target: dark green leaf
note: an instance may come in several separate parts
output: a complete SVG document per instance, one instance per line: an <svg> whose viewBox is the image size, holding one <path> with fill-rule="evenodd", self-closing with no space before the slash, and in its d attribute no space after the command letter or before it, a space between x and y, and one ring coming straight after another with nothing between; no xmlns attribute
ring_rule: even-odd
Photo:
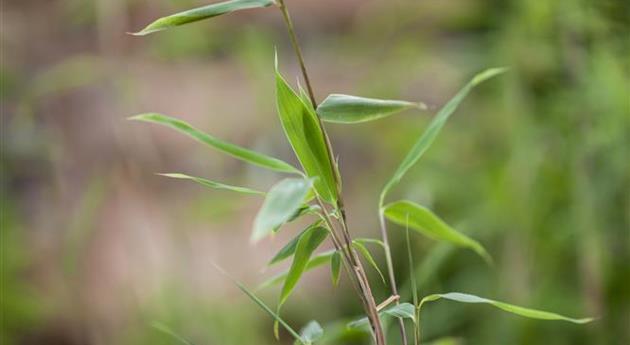
<svg viewBox="0 0 630 345"><path fill-rule="evenodd" d="M142 36L190 23L194 22L239 10L267 7L275 3L273 0L232 0L228 1L216 3L174 14L169 16L158 19L150 24L141 31L132 34L138 36Z"/></svg>
<svg viewBox="0 0 630 345"><path fill-rule="evenodd" d="M391 188L400 181L405 174L423 155L433 142L452 113L457 109L459 105L470 91L477 85L482 82L506 71L506 68L491 68L478 74L463 88L440 110L419 139L410 150L392 177L385 186L381 193L380 202L380 206L384 205L384 200L386 195Z"/></svg>
<svg viewBox="0 0 630 345"><path fill-rule="evenodd" d="M276 92L278 113L285 133L298 159L309 177L315 178L315 188L319 195L327 202L334 204L337 198L337 184L334 170L327 149L324 135L317 116L310 105L306 104L291 88L280 74L276 67Z"/></svg>
<svg viewBox="0 0 630 345"><path fill-rule="evenodd" d="M457 231L449 226L429 210L426 208L410 201L398 201L384 206L384 215L391 221L403 226L407 225L415 231L433 239L448 242L455 245L468 248L473 250L488 262L491 262L491 258L484 248L476 241Z"/></svg>
<svg viewBox="0 0 630 345"><path fill-rule="evenodd" d="M154 123L166 126L174 129L193 138L194 139L222 152L249 163L263 167L272 170L281 172L302 174L299 170L287 163L278 159L226 142L208 134L201 132L185 122L165 115L154 113L147 113L134 116L128 119Z"/></svg>
<svg viewBox="0 0 630 345"><path fill-rule="evenodd" d="M255 242L263 238L288 221L302 205L307 195L310 188L312 188L312 181L298 178L288 178L281 181L272 187L268 193L264 202L255 219L251 240Z"/></svg>
<svg viewBox="0 0 630 345"><path fill-rule="evenodd" d="M426 110L426 105L422 103L418 103L396 100L385 100L361 97L339 94L331 94L318 106L317 111L318 115L325 121L329 122L349 124L365 122L375 120L392 115L405 110L414 109Z"/></svg>
<svg viewBox="0 0 630 345"><path fill-rule="evenodd" d="M299 241L302 236L313 228L321 225L322 221L321 220L312 224L295 237L276 254L268 264L268 265L272 265L276 263L280 262L294 254Z"/></svg>
<svg viewBox="0 0 630 345"><path fill-rule="evenodd" d="M340 276L341 264L341 255L339 251L335 251L331 259L331 274L333 285L338 285L339 280Z"/></svg>
<svg viewBox="0 0 630 345"><path fill-rule="evenodd" d="M479 303L488 304L508 312L514 314L533 319L548 320L560 320L580 324L588 323L594 320L593 318L582 318L578 319L574 318L570 318L565 316L550 312L526 308L502 302L491 300L473 295L455 292L443 294L435 294L427 296L420 301L420 308L424 303L441 299L446 299L458 302L467 303Z"/></svg>
<svg viewBox="0 0 630 345"><path fill-rule="evenodd" d="M180 179L184 179L191 180L202 185L210 188L228 190L248 194L255 194L264 195L265 193L260 191L238 186L234 186L208 180L203 178L195 177L179 173L161 173L157 175L173 178Z"/></svg>

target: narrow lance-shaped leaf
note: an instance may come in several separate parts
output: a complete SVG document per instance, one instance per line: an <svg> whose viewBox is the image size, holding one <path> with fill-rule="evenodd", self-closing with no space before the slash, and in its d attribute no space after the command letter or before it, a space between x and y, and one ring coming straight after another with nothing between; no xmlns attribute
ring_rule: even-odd
<svg viewBox="0 0 630 345"><path fill-rule="evenodd" d="M557 320L566 321L578 324L584 324L593 321L593 318L571 318L555 313L522 307L506 303L480 297L468 294L455 292L440 294L435 294L424 297L420 303L420 308L425 302L435 301L441 299L446 299L458 302L467 303L478 303L487 304L503 310L510 313L529 318L544 320Z"/></svg>
<svg viewBox="0 0 630 345"><path fill-rule="evenodd" d="M380 317L387 316L402 318L408 318L415 322L415 308L412 304L408 303L402 303L390 307L378 313ZM347 324L347 328L358 328L363 327L369 325L369 321L367 317L365 317L354 321Z"/></svg>
<svg viewBox="0 0 630 345"><path fill-rule="evenodd" d="M272 265L276 263L280 262L293 255L295 252L298 243L301 237L303 236L314 228L321 225L322 221L321 220L314 223L309 226L285 245L272 259L267 265Z"/></svg>
<svg viewBox="0 0 630 345"><path fill-rule="evenodd" d="M370 98L339 94L330 94L317 108L317 113L323 120L328 122L348 124L365 122L379 119L410 109L427 110L426 104L397 100L386 100Z"/></svg>
<svg viewBox="0 0 630 345"><path fill-rule="evenodd" d="M232 191L247 194L253 194L264 195L264 192L251 189L243 187L224 184L219 182L211 181L203 178L191 176L185 174L177 173L160 173L157 175L178 179L183 179L190 180L207 187L215 189L229 190Z"/></svg>
<svg viewBox="0 0 630 345"><path fill-rule="evenodd" d="M331 274L332 282L334 286L338 285L339 280L340 276L341 264L341 255L339 251L335 251L332 257L331 258Z"/></svg>
<svg viewBox="0 0 630 345"><path fill-rule="evenodd" d="M321 253L314 256L309 261L304 270L304 272L307 272L330 262L333 255L336 251L332 250L325 252ZM288 274L288 270L278 274L265 281L258 286L257 290L265 289L265 288L279 284L285 281Z"/></svg>
<svg viewBox="0 0 630 345"><path fill-rule="evenodd" d="M386 281L379 267L367 248L360 242L353 240L353 245L361 254L375 270L376 270L384 284L386 284Z"/></svg>
<svg viewBox="0 0 630 345"><path fill-rule="evenodd" d="M254 221L253 232L251 238L253 242L258 241L269 234L289 220L301 206L311 187L312 189L312 181L298 178L288 178L281 181L272 187L268 193L265 200Z"/></svg>
<svg viewBox="0 0 630 345"><path fill-rule="evenodd" d="M316 191L327 202L334 204L337 199L337 186L335 174L328 152L323 131L319 123L317 116L311 106L306 104L287 83L278 71L276 63L276 92L278 113L285 133L298 159L309 177L316 178L314 183Z"/></svg>
<svg viewBox="0 0 630 345"><path fill-rule="evenodd" d="M134 116L128 119L159 124L169 127L189 136L194 139L210 147L246 162L272 170L280 172L301 174L301 172L289 164L281 160L238 146L219 139L209 134L201 132L184 121L160 114L154 113L147 113Z"/></svg>
<svg viewBox="0 0 630 345"><path fill-rule="evenodd" d="M142 36L190 23L210 18L239 10L267 7L275 3L273 0L231 0L212 4L197 8L181 12L165 17L163 17L153 22L139 32L132 34L138 36Z"/></svg>
<svg viewBox="0 0 630 345"><path fill-rule="evenodd" d="M484 248L478 242L455 230L448 225L428 209L410 201L403 200L389 204L384 207L384 215L391 221L403 226L407 225L412 229L421 234L434 239L447 242L462 247L468 248L473 250L485 260L491 262L491 258Z"/></svg>
<svg viewBox="0 0 630 345"><path fill-rule="evenodd" d="M173 331L167 326L161 323L157 322L156 322L152 324L152 327L156 330L169 336L176 340L180 343L186 345L193 345L193 343L187 340L183 337Z"/></svg>
<svg viewBox="0 0 630 345"><path fill-rule="evenodd" d="M506 68L491 68L478 74L447 103L436 115L422 135L408 153L392 177L387 183L381 193L380 200L380 206L383 206L385 197L391 188L400 181L405 174L423 155L433 142L450 116L458 107L467 95L474 87L482 82L506 71Z"/></svg>

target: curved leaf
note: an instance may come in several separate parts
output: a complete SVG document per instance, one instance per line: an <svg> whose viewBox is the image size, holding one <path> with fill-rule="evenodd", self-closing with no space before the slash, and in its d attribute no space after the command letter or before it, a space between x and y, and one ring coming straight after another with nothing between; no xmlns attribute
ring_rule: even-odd
<svg viewBox="0 0 630 345"><path fill-rule="evenodd" d="M400 303L380 312L379 313L379 317L383 317L385 315L393 317L404 318L408 318L415 322L415 308L412 304L408 303ZM346 324L348 328L358 328L368 326L369 322L367 317L359 319Z"/></svg>
<svg viewBox="0 0 630 345"><path fill-rule="evenodd" d="M339 94L330 94L317 108L317 113L323 120L328 122L348 124L366 122L375 120L392 115L405 110L414 109L427 110L426 104L395 100L386 100L370 98Z"/></svg>
<svg viewBox="0 0 630 345"><path fill-rule="evenodd" d="M384 207L384 215L391 221L403 226L407 225L412 229L419 233L431 238L447 242L461 247L465 247L473 250L485 260L488 262L492 261L489 255L480 243L453 229L428 209L410 201L404 200L389 204Z"/></svg>
<svg viewBox="0 0 630 345"><path fill-rule="evenodd" d="M285 245L272 259L267 265L272 265L276 263L280 262L294 254L298 243L301 237L313 228L321 225L322 221L321 220L314 223L309 226Z"/></svg>
<svg viewBox="0 0 630 345"><path fill-rule="evenodd" d="M312 106L306 104L291 88L280 74L276 65L276 93L278 113L285 133L297 157L308 176L316 179L314 183L316 191L327 202L334 204L337 199L337 182L326 145L324 134Z"/></svg>
<svg viewBox="0 0 630 345"><path fill-rule="evenodd" d="M559 314L550 312L527 308L522 307L506 303L488 299L469 294L454 292L443 294L435 294L424 297L420 303L419 308L426 302L435 301L441 299L446 299L458 302L467 303L479 303L488 304L510 313L529 318L544 320L559 320L566 321L578 324L583 324L588 323L594 320L593 318L579 318L581 319L567 317Z"/></svg>
<svg viewBox="0 0 630 345"><path fill-rule="evenodd" d="M224 141L206 133L201 132L182 120L176 119L162 114L154 113L146 113L131 117L128 119L159 124L172 128L184 134L217 150L249 163L272 170L280 172L301 174L301 172L289 164L281 160L238 146Z"/></svg>
<svg viewBox="0 0 630 345"><path fill-rule="evenodd" d="M218 3L216 3L193 9L181 12L165 17L163 17L153 22L139 32L131 34L138 36L142 36L190 23L194 22L239 10L267 7L275 3L273 0L231 0Z"/></svg>
<svg viewBox="0 0 630 345"><path fill-rule="evenodd" d="M202 185L210 188L228 190L241 193L248 194L253 194L264 195L264 192L251 189L243 187L230 185L208 180L203 178L190 176L185 174L177 173L158 173L158 175L178 179L185 179L193 181Z"/></svg>
<svg viewBox="0 0 630 345"><path fill-rule="evenodd" d="M331 275L332 281L334 286L338 285L339 280L340 276L341 264L341 255L339 251L335 251L332 256L331 259Z"/></svg>
<svg viewBox="0 0 630 345"><path fill-rule="evenodd" d="M312 181L298 178L288 178L281 181L272 187L268 193L265 200L254 221L254 225L251 240L254 242L259 240L266 236L285 223L298 211L307 195L310 188L312 188Z"/></svg>
<svg viewBox="0 0 630 345"><path fill-rule="evenodd" d="M325 252L316 255L310 259L304 270L306 272L330 262L333 255L336 251L333 250ZM284 281L288 275L288 271L286 271L281 273L274 276L260 284L256 289L259 290L272 286L276 285Z"/></svg>
<svg viewBox="0 0 630 345"><path fill-rule="evenodd" d="M391 188L401 180L404 175L423 155L433 142L452 113L457 109L459 105L471 90L477 85L482 82L506 71L506 68L491 68L478 74L449 101L436 115L422 135L408 153L392 177L385 186L380 197L380 206L382 206L386 195Z"/></svg>
<svg viewBox="0 0 630 345"><path fill-rule="evenodd" d="M362 243L355 240L353 240L353 245L362 255L368 262L378 273L384 284L386 284L386 281L383 275L376 262L372 256L369 251Z"/></svg>

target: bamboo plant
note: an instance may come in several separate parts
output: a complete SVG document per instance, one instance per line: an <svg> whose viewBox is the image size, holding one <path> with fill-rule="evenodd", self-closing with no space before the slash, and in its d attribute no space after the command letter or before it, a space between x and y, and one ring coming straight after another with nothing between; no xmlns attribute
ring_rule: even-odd
<svg viewBox="0 0 630 345"><path fill-rule="evenodd" d="M275 82L277 111L285 134L300 164L301 169L274 157L232 144L200 130L183 121L163 114L147 113L134 116L129 119L153 123L172 128L210 147L243 161L287 176L265 192L178 173L163 175L168 177L191 180L206 187L262 196L264 200L252 227L251 241L256 242L280 230L283 225L302 217L310 217L314 219L311 225L298 234L270 260L269 266L292 258L290 269L266 282L261 286L282 285L276 308L272 309L241 283L235 281L238 287L274 319L276 338L281 325L300 344L315 344L325 332L316 321L309 322L299 333L280 317L281 309L306 271L325 264L330 266L333 284L337 284L342 270L345 272L367 317L349 323L348 327L367 327L376 345L385 345L387 341L383 319L396 318L403 345L420 343L420 310L425 303L442 299L465 303L483 303L511 313L530 318L545 320L562 320L580 324L590 322L591 318L576 319L549 312L525 308L468 294L454 292L429 295L419 299L415 281L412 276L412 301L401 301L394 272L387 222L407 226L407 245L410 230L420 235L473 251L489 264L492 258L480 243L450 226L427 208L409 200L388 201L388 195L429 148L449 118L475 86L504 72L506 68L490 68L476 75L439 110L426 129L409 151L382 190L378 204L381 239L354 238L347 221L342 190L342 179L324 123L353 124L378 120L407 110L426 111L427 107L421 102L378 99L332 93L319 104L316 99L296 33L285 0L230 0L188 10L158 19L133 35L142 36L241 10L266 8L278 10L284 22L301 71L301 75L306 89L292 88L280 72L277 55L275 61ZM378 270L378 266L368 249L367 244L375 244L384 250L390 296L384 301L376 301L361 258ZM326 240L330 240L335 250L317 253L317 249ZM407 256L413 268L413 255L409 248ZM160 324L159 329L174 336L171 331ZM406 331L406 326L411 326L412 332Z"/></svg>

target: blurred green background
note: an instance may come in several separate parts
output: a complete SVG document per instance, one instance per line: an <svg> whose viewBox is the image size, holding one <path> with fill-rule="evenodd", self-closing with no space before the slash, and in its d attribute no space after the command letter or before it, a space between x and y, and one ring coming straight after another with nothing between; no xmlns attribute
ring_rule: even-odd
<svg viewBox="0 0 630 345"><path fill-rule="evenodd" d="M143 38L126 35L160 16L206 3L198 0L24 0L2 2L0 88L2 117L1 312L0 344L175 344L172 339L150 327L158 321L199 345L274 344L270 319L210 266L211 259L216 261L252 288L282 268L264 269L265 263L299 228L299 223L255 247L248 242L251 223L262 199L234 195L156 176L154 172L179 172L265 189L281 177L240 163L168 130L124 120L134 113L155 111L180 117L224 139L295 162L274 113L273 48L278 47L281 69L291 82L299 76L279 12L272 8L242 12ZM576 316L595 315L601 319L587 326L522 319L487 307L441 302L428 305L423 313L423 338L427 343L450 335L444 344L630 344L630 2L623 0L424 0L286 0L296 22L318 100L333 92L375 97L419 100L431 105L427 113L408 113L365 125L327 125L340 160L351 229L356 235L377 237L377 197L381 187L438 108L474 73L491 66L510 66L511 72L479 87L466 100L425 157L394 193L428 206L449 223L481 240L497 262L490 268L470 252L457 250L417 236L412 239L421 294L460 291ZM331 286L327 267L309 272L283 312L296 328L316 318L330 335L341 334L331 344L368 344L369 337L343 332L343 322L360 316L359 304L346 280L336 289ZM403 231L390 227L400 285L409 285ZM268 304L276 305L277 289L259 291ZM378 301L389 295L371 272ZM280 343L291 344L285 334Z"/></svg>

